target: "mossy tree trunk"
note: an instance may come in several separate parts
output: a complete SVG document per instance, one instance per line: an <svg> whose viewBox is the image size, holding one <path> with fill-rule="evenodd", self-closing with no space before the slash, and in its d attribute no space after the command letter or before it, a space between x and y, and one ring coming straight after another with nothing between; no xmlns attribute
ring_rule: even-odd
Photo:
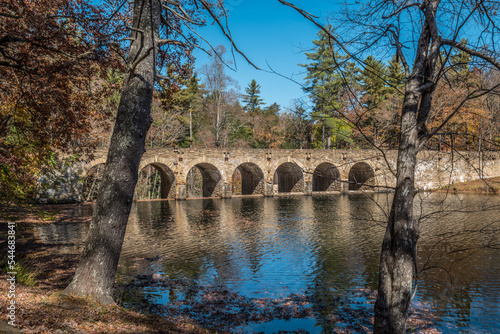
<svg viewBox="0 0 500 334"><path fill-rule="evenodd" d="M127 76L123 85L121 97L104 173L85 244L75 276L65 292L81 296L90 296L104 304L113 303L112 291L127 223L138 177L138 169L141 158L145 150L145 137L151 123L150 111L154 86L157 47L154 42L158 40L161 9L160 2L156 0L136 0L134 4L133 28L130 36L132 40L130 50Z"/></svg>

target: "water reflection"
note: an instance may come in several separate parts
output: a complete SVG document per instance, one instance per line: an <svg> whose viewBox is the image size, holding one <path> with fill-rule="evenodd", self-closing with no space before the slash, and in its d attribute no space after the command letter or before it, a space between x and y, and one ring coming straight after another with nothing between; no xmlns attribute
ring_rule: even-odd
<svg viewBox="0 0 500 334"><path fill-rule="evenodd" d="M327 332L337 325L331 318L331 313L345 306L340 296L351 295L362 289L377 289L380 247L391 200L391 194L360 194L299 197L212 199L138 202L133 208L121 256L118 277L122 281L132 281L136 275L160 274L169 279L182 281L181 287L145 289L156 303L167 303L195 297L196 286L211 286L236 293L247 298L284 298L293 294L305 295L312 302L313 324ZM421 194L416 202L416 214L422 214L421 224L422 228L418 254L421 271L416 302L430 306L442 321L440 328L443 332L495 332L500 310L500 255L497 249L484 247L498 245L498 201L497 197L477 196L447 197ZM40 238L48 243L60 239L82 238L86 227L82 225L68 226L49 225L40 227Z"/></svg>

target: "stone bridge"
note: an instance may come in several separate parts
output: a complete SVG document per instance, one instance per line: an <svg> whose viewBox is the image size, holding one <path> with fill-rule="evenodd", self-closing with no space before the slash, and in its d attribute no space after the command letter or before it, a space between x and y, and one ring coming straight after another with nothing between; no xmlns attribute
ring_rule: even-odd
<svg viewBox="0 0 500 334"><path fill-rule="evenodd" d="M268 196L298 194L308 195L366 190L371 191L390 191L395 185L395 171L397 151L388 151L384 154L376 150L300 150L272 149L150 149L143 155L139 170L151 165L158 170L161 178L161 198L182 199L193 197L189 192L190 178L194 169L201 174L202 197L215 197L228 198L239 195L255 195ZM417 189L428 190L438 188L452 182L461 182L486 177L500 176L499 152L452 152L424 151L419 154L416 179ZM107 150L98 150L94 155L94 159L78 166L77 173L80 179L79 186L73 187L75 197L81 199L81 178L85 178L91 170L106 162ZM65 196L60 191L54 190L50 202Z"/></svg>

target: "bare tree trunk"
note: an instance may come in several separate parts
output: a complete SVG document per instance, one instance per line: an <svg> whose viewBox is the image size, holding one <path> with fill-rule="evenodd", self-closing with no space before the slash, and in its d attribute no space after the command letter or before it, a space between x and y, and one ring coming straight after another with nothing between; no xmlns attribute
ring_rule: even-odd
<svg viewBox="0 0 500 334"><path fill-rule="evenodd" d="M76 273L72 281L65 291L80 296L91 296L103 304L113 303L112 290L127 223L138 177L138 169L141 157L145 150L145 137L151 123L150 111L154 84L156 47L153 41L159 35L160 2L152 0L135 0L133 24L135 29L131 34L133 40L130 51L128 74L123 87L117 117L109 150L105 169L88 234Z"/></svg>
<svg viewBox="0 0 500 334"><path fill-rule="evenodd" d="M416 271L416 249L419 236L419 226L413 215L413 203L416 192L414 184L415 174L419 144L419 135L425 132L425 122L431 106L433 89L422 92L421 88L424 83L432 78L435 66L435 60L438 55L435 45L429 50L430 30L429 25L425 23L420 37L412 75L406 84L404 100L402 110L400 141L398 153L396 183L396 187L388 223L382 246L379 276L379 284L377 300L375 306L375 316L374 333L405 333L407 316L412 293L413 276ZM433 44L439 43L438 38Z"/></svg>
<svg viewBox="0 0 500 334"><path fill-rule="evenodd" d="M192 117L192 112L190 109L189 114L190 123L189 128L190 145L190 147L192 147L193 138L193 134Z"/></svg>
<svg viewBox="0 0 500 334"><path fill-rule="evenodd" d="M416 162L417 146L416 105L409 105L419 101L406 101L401 125L402 129L397 165L397 184L390 215L382 247L380 267L378 296L375 306L375 320L374 333L405 333L408 310L411 299L411 293L416 257L416 247L419 236L419 227L413 216L413 203L415 194L414 181Z"/></svg>

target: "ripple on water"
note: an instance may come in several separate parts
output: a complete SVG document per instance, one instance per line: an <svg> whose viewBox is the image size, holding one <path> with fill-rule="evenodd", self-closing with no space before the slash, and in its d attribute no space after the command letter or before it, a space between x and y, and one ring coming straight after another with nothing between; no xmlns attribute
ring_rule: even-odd
<svg viewBox="0 0 500 334"><path fill-rule="evenodd" d="M367 301L355 296L358 291L377 289L380 245L384 232L385 213L390 206L390 195L369 194L325 196L262 198L240 198L227 201L207 200L139 202L134 206L128 226L120 260L119 274L133 282L138 276L156 274L178 284L167 287L151 283L138 288L149 300L150 304L184 308L189 315L205 319L208 315L198 314L189 302L201 296L201 290L216 301L225 290L234 297L235 302L224 309L199 308L200 312L221 312L220 319L240 317L233 312L247 302L258 316L258 300L287 298L293 295L302 295L310 299L310 315L297 319L258 317L254 319L250 316L235 328L241 332L303 329L313 333L326 325L341 326L341 322L332 321L342 309L353 311L344 319L355 319L355 308ZM456 199L450 194L445 202L440 201L439 195L418 194L425 202L417 207L427 213L436 212L423 218L418 254L421 268L429 268L421 276L415 301L429 308L438 318L440 330L444 332L498 332L500 277L500 251L484 248L485 243L498 241L494 227L487 224L498 220L498 212L491 209L500 202L487 196L462 196ZM83 239L85 227L40 226L40 239L47 242L69 238ZM372 306L368 305L364 314L370 317ZM447 271L453 279L451 284Z"/></svg>

